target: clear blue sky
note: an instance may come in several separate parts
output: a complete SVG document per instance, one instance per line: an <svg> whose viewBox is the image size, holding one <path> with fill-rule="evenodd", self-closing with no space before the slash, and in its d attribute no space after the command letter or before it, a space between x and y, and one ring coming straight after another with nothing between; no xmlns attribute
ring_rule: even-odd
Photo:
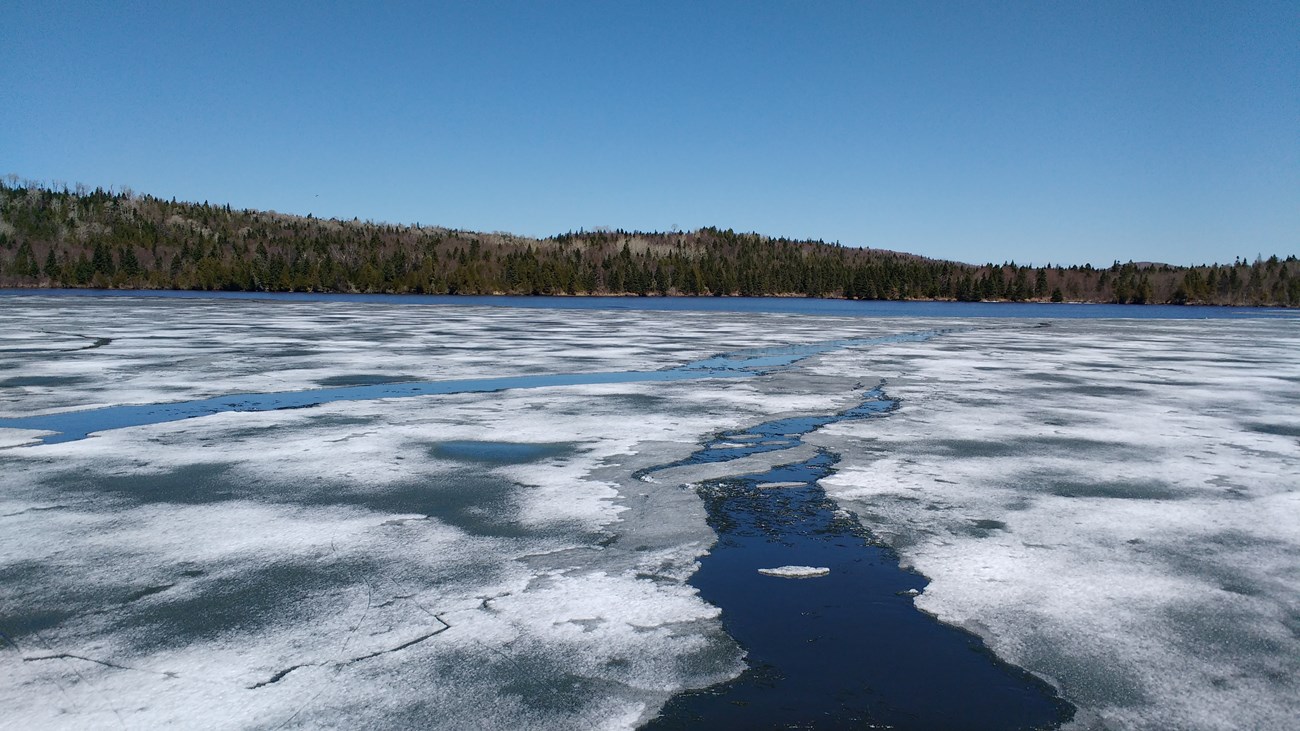
<svg viewBox="0 0 1300 731"><path fill-rule="evenodd" d="M34 179L123 186L161 196L307 214L547 235L580 228L691 229L704 225L894 249L966 261L1109 263L1114 259L1187 263L1300 252L1300 5L1292 2L688 2L354 3L74 3L4 0L0 23L0 171Z"/></svg>

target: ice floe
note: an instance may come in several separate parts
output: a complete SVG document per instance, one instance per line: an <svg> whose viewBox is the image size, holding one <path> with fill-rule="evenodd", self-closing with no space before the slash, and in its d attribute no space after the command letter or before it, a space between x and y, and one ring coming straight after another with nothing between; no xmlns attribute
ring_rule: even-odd
<svg viewBox="0 0 1300 731"><path fill-rule="evenodd" d="M822 577L830 574L830 569L825 567L819 567L792 565L770 568L761 568L756 571L761 574L780 578L799 579Z"/></svg>

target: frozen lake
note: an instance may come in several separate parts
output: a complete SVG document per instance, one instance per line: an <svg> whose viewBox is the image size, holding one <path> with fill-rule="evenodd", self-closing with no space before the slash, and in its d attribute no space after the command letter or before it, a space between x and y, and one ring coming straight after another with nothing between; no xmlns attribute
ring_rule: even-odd
<svg viewBox="0 0 1300 731"><path fill-rule="evenodd" d="M812 724L885 721L899 728L1097 727L1128 728L1286 728L1300 709L1300 322L1285 312L1169 308L1214 319L1153 319L1154 309L853 308L749 303L696 312L666 301L574 302L548 308L344 298L77 297L0 296L0 704L0 726L16 728L353 726L595 728L680 725L751 726L763 695ZM865 700L832 709L799 642L769 643L793 625L778 615L813 616L801 644L834 643L823 664ZM973 684L981 676L1029 710L1017 718L982 716L938 689ZM928 676L923 660L957 646L980 667ZM783 567L827 568L797 579L758 572Z"/></svg>

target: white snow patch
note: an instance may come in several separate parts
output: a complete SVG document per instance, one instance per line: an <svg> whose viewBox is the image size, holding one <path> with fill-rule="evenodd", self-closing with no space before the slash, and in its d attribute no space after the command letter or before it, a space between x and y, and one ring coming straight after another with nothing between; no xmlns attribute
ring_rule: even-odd
<svg viewBox="0 0 1300 731"><path fill-rule="evenodd" d="M34 444L39 443L39 439L52 433L47 431L22 429L0 428L0 449Z"/></svg>

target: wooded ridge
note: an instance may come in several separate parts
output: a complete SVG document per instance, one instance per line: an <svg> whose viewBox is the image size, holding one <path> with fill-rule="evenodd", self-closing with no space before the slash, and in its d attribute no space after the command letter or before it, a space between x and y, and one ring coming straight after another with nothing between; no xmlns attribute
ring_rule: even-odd
<svg viewBox="0 0 1300 731"><path fill-rule="evenodd" d="M865 299L1055 301L1300 306L1300 265L1295 256L1189 267L1128 263L1099 269L1089 265L1032 267L1009 263L976 265L930 259L903 253L705 228L690 232L577 231L541 239L440 228L318 218L162 199L126 191L57 187L11 179L0 183L0 286L454 294L807 296Z"/></svg>

